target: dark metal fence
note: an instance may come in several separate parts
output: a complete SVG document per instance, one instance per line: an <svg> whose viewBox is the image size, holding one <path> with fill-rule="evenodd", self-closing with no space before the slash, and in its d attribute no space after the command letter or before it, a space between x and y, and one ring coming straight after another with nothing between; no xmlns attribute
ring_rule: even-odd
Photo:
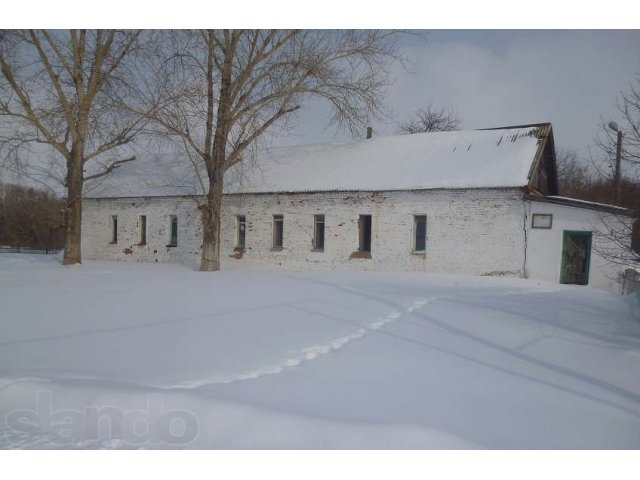
<svg viewBox="0 0 640 480"><path fill-rule="evenodd" d="M0 253L14 253L37 254L56 254L63 250L61 249L38 249L26 247L6 247L2 246L4 247L0 247Z"/></svg>

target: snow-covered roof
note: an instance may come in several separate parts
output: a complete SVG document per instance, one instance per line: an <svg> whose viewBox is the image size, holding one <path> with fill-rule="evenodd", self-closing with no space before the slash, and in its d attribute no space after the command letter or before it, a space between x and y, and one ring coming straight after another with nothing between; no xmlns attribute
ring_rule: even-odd
<svg viewBox="0 0 640 480"><path fill-rule="evenodd" d="M254 161L245 162L230 169L225 176L225 193L311 192L316 191L371 191L458 188L522 187L529 183L529 176L539 148L540 126L526 126L517 128L426 133L407 135L383 136L348 144L270 148L259 153ZM139 155L138 160L123 165L108 176L98 185L90 185L86 193L86 197L119 197L189 195L199 191L194 168L189 163L169 155L154 155L143 158Z"/></svg>
<svg viewBox="0 0 640 480"><path fill-rule="evenodd" d="M535 195L527 195L526 198L530 200L549 203L552 203L571 206L579 208L584 208L629 216L633 216L633 211L627 208L610 204L601 203L585 200L573 198L554 195L543 196Z"/></svg>
<svg viewBox="0 0 640 480"><path fill-rule="evenodd" d="M185 196L197 194L201 194L203 190L196 174L196 169L189 159L177 154L164 153L156 154L136 154L136 160L124 164L115 169L108 175L85 183L84 190L84 198L144 197L163 196ZM203 170L202 174L201 178L207 178Z"/></svg>

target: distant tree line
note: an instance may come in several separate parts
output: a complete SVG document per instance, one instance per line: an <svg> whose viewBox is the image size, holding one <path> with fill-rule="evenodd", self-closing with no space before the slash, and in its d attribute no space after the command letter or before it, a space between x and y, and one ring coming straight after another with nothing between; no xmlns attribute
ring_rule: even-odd
<svg viewBox="0 0 640 480"><path fill-rule="evenodd" d="M41 249L58 249L64 247L64 229L63 214L65 202L49 192L43 190L12 184L0 183L0 246L25 247Z"/></svg>

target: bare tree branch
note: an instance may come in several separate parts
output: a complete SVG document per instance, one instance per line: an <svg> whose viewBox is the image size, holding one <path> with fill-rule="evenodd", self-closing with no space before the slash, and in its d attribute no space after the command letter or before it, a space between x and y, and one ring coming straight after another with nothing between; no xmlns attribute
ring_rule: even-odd
<svg viewBox="0 0 640 480"><path fill-rule="evenodd" d="M112 162L108 165L101 171L92 175L84 177L84 181L88 181L94 179L99 178L108 174L123 164L129 162L133 161L137 158L133 155L132 157L115 161Z"/></svg>
<svg viewBox="0 0 640 480"><path fill-rule="evenodd" d="M461 125L461 121L455 112L451 107L443 107L435 110L430 104L426 109L422 108L415 111L411 117L401 123L398 128L398 133L403 134L410 134L430 132L435 132L459 130Z"/></svg>

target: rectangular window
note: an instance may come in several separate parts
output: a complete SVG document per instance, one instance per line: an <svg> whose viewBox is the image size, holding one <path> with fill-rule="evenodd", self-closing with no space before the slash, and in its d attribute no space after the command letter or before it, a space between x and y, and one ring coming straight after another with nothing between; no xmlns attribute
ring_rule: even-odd
<svg viewBox="0 0 640 480"><path fill-rule="evenodd" d="M372 215L360 215L359 220L359 250L362 252L371 252L371 239Z"/></svg>
<svg viewBox="0 0 640 480"><path fill-rule="evenodd" d="M427 223L427 219L426 215L414 215L414 252L423 253L426 251L426 243Z"/></svg>
<svg viewBox="0 0 640 480"><path fill-rule="evenodd" d="M283 247L283 215L273 215L273 250L281 250Z"/></svg>
<svg viewBox="0 0 640 480"><path fill-rule="evenodd" d="M177 216L173 215L171 215L170 220L170 242L168 246L173 247L177 246L178 238L178 220Z"/></svg>
<svg viewBox="0 0 640 480"><path fill-rule="evenodd" d="M118 222L117 215L112 215L111 219L112 227L112 238L111 242L112 244L116 244L118 239Z"/></svg>
<svg viewBox="0 0 640 480"><path fill-rule="evenodd" d="M553 214L532 214L532 228L547 229L552 229L552 222Z"/></svg>
<svg viewBox="0 0 640 480"><path fill-rule="evenodd" d="M237 219L237 229L236 248L241 249L245 249L246 229L246 217L240 215L236 217Z"/></svg>
<svg viewBox="0 0 640 480"><path fill-rule="evenodd" d="M147 227L147 218L145 215L141 215L139 220L140 232L140 241L139 245L146 245Z"/></svg>
<svg viewBox="0 0 640 480"><path fill-rule="evenodd" d="M313 249L319 251L323 251L324 249L325 219L325 215L314 215L314 228Z"/></svg>

